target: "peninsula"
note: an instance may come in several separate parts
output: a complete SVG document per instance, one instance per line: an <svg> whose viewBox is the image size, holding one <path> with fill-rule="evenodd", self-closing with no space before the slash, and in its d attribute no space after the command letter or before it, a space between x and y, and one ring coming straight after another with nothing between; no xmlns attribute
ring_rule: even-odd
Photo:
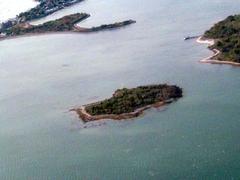
<svg viewBox="0 0 240 180"><path fill-rule="evenodd" d="M135 21L131 20L129 20L107 25L102 25L97 27L87 28L83 28L76 25L76 23L78 23L87 18L91 16L90 15L85 13L75 13L77 14L73 14L62 17L62 18L51 21L38 25L32 25L28 23L21 23L9 28L5 31L5 35L1 37L0 38L4 39L5 38L18 36L23 35L41 34L45 33L56 32L76 32L80 33L87 32L93 32L110 29L118 28L129 25L136 22Z"/></svg>
<svg viewBox="0 0 240 180"><path fill-rule="evenodd" d="M83 107L73 109L70 111L75 111L84 122L94 121L104 119L120 120L124 119L128 119L136 117L140 115L146 110L152 107L156 108L161 106L172 102L177 99L182 97L182 89L174 85L161 84L157 85L140 86L135 88L129 89L125 88L116 90L111 98L98 102L82 106Z"/></svg>
<svg viewBox="0 0 240 180"><path fill-rule="evenodd" d="M226 20L221 21L213 26L210 30L206 31L202 37L198 38L197 42L201 43L205 43L209 45L209 49L213 51L214 55L200 61L204 63L221 64L227 64L231 65L240 66L240 35L239 37L240 29L240 15L233 15L235 16L230 16L225 19Z"/></svg>

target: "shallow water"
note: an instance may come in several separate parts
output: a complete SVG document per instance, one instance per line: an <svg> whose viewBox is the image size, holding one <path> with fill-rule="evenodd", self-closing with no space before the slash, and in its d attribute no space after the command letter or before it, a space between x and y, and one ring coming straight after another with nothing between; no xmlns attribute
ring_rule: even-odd
<svg viewBox="0 0 240 180"><path fill-rule="evenodd" d="M143 1L136 0L108 1L103 0L97 1L90 0L56 13L36 23L60 17L68 13L87 12L93 16L81 24L85 26L92 26L97 24L108 23L131 18L137 20L136 24L121 29L90 34L65 34L47 35L14 39L0 42L0 154L0 179L138 179L236 179L240 177L239 134L240 120L239 105L240 99L239 88L240 72L239 68L229 66L200 64L199 60L211 54L204 45L197 44L193 41L184 42L183 37L190 35L200 35L214 23L228 15L238 13L240 9L239 1L228 0L196 1L157 0ZM70 108L109 97L116 88L137 86L152 83L163 83L176 84L184 88L184 98L166 107L147 111L145 115L133 120L116 122L111 120L87 124L87 129L75 114L68 111Z"/></svg>

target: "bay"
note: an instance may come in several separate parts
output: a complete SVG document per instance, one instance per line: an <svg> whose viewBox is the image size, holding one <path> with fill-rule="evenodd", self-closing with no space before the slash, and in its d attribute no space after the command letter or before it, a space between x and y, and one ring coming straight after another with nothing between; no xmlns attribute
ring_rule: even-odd
<svg viewBox="0 0 240 180"><path fill-rule="evenodd" d="M86 27L128 19L135 19L137 23L128 27L112 31L108 31L90 34L61 34L34 36L1 41L0 45L0 179L146 179L238 179L240 175L239 137L240 121L239 105L240 99L239 88L240 72L239 68L230 66L201 64L199 60L212 54L205 46L192 41L184 42L183 37L190 35L200 35L214 23L229 15L239 13L239 0L224 0L200 1L152 0L146 1L138 0L126 1L103 0L97 1L89 0L65 9L34 23L39 23L60 17L69 13L80 12L88 12L93 16L79 25ZM81 122L75 114L67 111L73 107L110 97L115 89L123 87L131 87L152 83L163 83L176 84L184 89L184 98L166 107L147 111L145 115L133 120L119 122L108 120L100 122L87 124L88 128Z"/></svg>

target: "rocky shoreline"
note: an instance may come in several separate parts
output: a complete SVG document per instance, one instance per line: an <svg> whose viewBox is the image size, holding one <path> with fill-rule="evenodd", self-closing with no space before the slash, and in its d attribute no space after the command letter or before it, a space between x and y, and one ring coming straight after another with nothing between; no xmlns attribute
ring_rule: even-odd
<svg viewBox="0 0 240 180"><path fill-rule="evenodd" d="M157 108L166 104L170 104L175 100L182 97L182 89L176 86L172 85L162 84L158 84L160 85L155 85L141 86L134 88L129 89L125 88L116 90L111 98L101 101L81 106L81 107L72 109L69 111L73 111L77 113L80 119L81 119L85 122L102 120L103 119L122 120L135 118L143 114L144 111L153 107Z"/></svg>
<svg viewBox="0 0 240 180"><path fill-rule="evenodd" d="M172 100L170 100L166 102L165 101L161 101L154 104L148 105L144 107L140 108L139 108L133 112L120 114L118 115L114 114L98 115L92 115L87 112L85 108L87 107L85 106L83 106L79 108L69 110L72 111L73 111L77 113L80 119L82 119L84 123L85 122L96 121L105 119L118 120L123 120L130 119L138 117L144 113L144 111L145 111L151 108L158 108L162 106L170 103L174 101Z"/></svg>

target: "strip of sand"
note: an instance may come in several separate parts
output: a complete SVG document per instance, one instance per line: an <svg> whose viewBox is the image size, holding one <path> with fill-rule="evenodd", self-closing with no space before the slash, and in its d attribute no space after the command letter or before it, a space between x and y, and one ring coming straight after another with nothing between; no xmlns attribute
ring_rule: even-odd
<svg viewBox="0 0 240 180"><path fill-rule="evenodd" d="M213 49L211 50L214 54L208 57L201 60L199 61L202 63L218 64L222 64L236 66L240 66L240 63L233 62L227 61L223 61L215 59L213 58L216 58L221 52L217 49ZM201 35L196 41L198 42L196 43L204 44L208 44L206 45L210 46L214 45L215 41L212 39L203 39Z"/></svg>
<svg viewBox="0 0 240 180"><path fill-rule="evenodd" d="M98 120L107 119L118 120L122 120L134 118L140 116L144 111L153 107L156 108L158 108L164 105L172 102L174 100L170 100L168 101L164 101L158 102L154 104L145 106L146 107L139 108L134 111L134 112L119 114L114 114L96 115L94 116L90 114L86 111L85 106L81 106L80 108L76 108L69 110L71 111L75 111L84 122L96 121Z"/></svg>

